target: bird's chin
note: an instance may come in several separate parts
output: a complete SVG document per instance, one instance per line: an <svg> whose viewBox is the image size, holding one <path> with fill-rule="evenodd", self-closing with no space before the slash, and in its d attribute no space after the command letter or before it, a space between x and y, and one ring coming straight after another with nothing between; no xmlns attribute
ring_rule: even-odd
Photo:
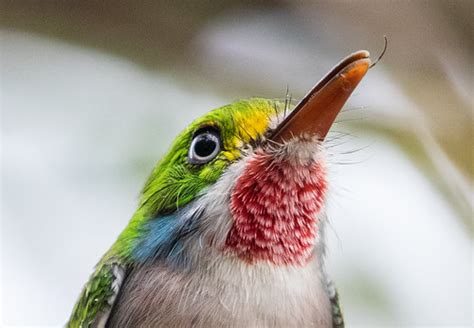
<svg viewBox="0 0 474 328"><path fill-rule="evenodd" d="M287 161L289 165L300 166L306 166L318 162L324 162L324 153L322 143L316 135L303 135L294 137L287 141L276 143L270 141L264 146L262 150L274 158L275 162L279 162L279 163Z"/></svg>

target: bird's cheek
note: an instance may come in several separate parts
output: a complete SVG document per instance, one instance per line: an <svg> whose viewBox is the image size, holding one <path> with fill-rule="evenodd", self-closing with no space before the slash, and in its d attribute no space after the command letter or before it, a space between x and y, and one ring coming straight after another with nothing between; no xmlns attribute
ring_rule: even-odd
<svg viewBox="0 0 474 328"><path fill-rule="evenodd" d="M216 161L213 165L209 165L203 168L199 174L199 179L207 183L212 183L218 180L222 173L224 169L224 166L222 162L220 162Z"/></svg>
<svg viewBox="0 0 474 328"><path fill-rule="evenodd" d="M241 152L237 149L232 149L234 150L224 151L223 153L223 157L224 155L225 159L231 162L233 162L237 160L241 155Z"/></svg>

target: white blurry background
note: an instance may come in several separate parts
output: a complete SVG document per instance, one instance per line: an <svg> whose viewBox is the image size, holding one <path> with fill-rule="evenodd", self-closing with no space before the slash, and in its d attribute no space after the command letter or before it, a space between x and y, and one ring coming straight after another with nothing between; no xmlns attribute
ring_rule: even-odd
<svg viewBox="0 0 474 328"><path fill-rule="evenodd" d="M349 327L412 326L470 327L473 323L472 188L472 114L473 68L471 7L467 1L439 2L305 2L265 1L257 5L228 0L212 5L150 3L145 1L129 5L113 5L92 1L82 4L64 2L42 3L19 1L4 3L1 24L1 169L1 289L0 326L60 326L66 321L75 300L94 265L124 227L135 209L138 192L151 169L175 136L191 120L213 108L240 98L255 96L284 98L287 85L295 98L299 98L340 59L352 51L367 47L375 58L383 45L383 34L389 37L387 56L367 74L331 133L331 194L328 202L330 218L328 264L341 296Z"/></svg>

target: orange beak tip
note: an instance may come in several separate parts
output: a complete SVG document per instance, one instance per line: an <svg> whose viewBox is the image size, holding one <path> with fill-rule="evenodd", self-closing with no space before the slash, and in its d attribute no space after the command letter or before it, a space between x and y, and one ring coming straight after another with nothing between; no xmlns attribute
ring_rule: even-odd
<svg viewBox="0 0 474 328"><path fill-rule="evenodd" d="M363 50L352 54L343 60L326 75L303 99L276 129L270 139L274 141L279 142L303 135L317 135L319 140L323 141L334 121L351 94L365 75L371 64L370 55L368 51Z"/></svg>

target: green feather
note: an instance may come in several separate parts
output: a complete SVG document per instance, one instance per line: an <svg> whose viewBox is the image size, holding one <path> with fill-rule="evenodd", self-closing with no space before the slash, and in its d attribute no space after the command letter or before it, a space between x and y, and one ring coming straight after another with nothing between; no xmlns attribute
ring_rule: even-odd
<svg viewBox="0 0 474 328"><path fill-rule="evenodd" d="M84 288L73 310L73 313L66 327L71 328L79 328L95 326L96 325L101 313L107 310L110 306L108 302L115 292L112 288L112 285L115 278L113 274L112 265L100 265L92 275L90 279Z"/></svg>
<svg viewBox="0 0 474 328"><path fill-rule="evenodd" d="M270 100L254 98L249 100L239 101L212 111L190 124L175 140L169 151L153 170L142 191L138 208L127 226L99 263L82 292L75 306L67 327L72 328L79 328L95 326L99 321L102 314L106 314L110 307L109 301L115 294L114 287L114 265L118 265L126 270L133 265L132 252L143 230L143 225L148 219L156 217L163 213L170 213L187 204L194 199L208 187L217 181L228 166L239 159L241 149L246 147L249 143L262 138L267 131L271 119L283 110L283 104ZM223 143L224 148L215 159L204 165L193 165L188 162L187 155L194 132L205 126L213 126L219 129Z"/></svg>
<svg viewBox="0 0 474 328"><path fill-rule="evenodd" d="M343 328L345 327L343 315L342 310L339 299L339 295L336 289L335 292L334 296L330 298L332 310L333 324L333 328Z"/></svg>

